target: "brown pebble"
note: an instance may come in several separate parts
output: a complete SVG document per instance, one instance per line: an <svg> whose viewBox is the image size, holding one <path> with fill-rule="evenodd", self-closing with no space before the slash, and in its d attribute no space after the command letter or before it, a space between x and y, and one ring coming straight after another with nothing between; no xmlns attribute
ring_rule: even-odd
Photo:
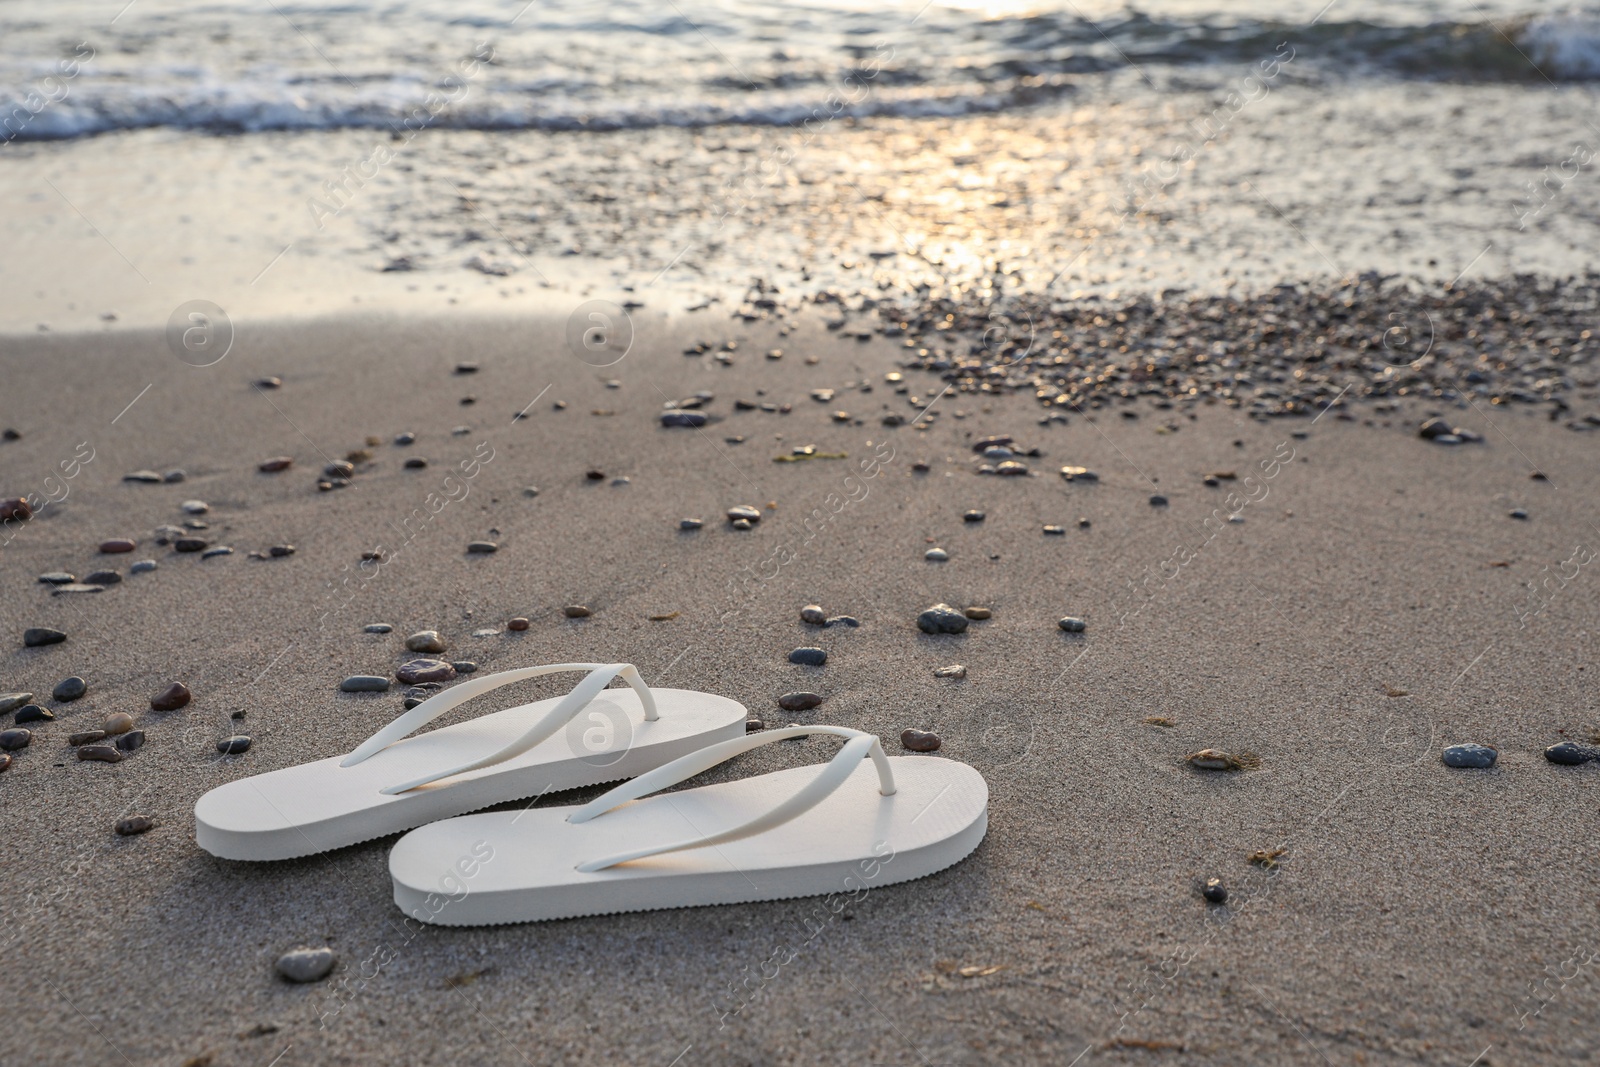
<svg viewBox="0 0 1600 1067"><path fill-rule="evenodd" d="M991 618L992 614L992 610L984 607L967 607L964 612L965 616L971 620L987 620Z"/></svg>
<svg viewBox="0 0 1600 1067"><path fill-rule="evenodd" d="M0 772L2 772L9 768L13 758L8 754L0 753Z"/></svg>
<svg viewBox="0 0 1600 1067"><path fill-rule="evenodd" d="M153 710L160 711L170 711L179 709L191 702L192 694L184 684L176 682L151 699L150 705Z"/></svg>
<svg viewBox="0 0 1600 1067"><path fill-rule="evenodd" d="M507 622L507 630L518 632L525 631L529 628L529 620L524 617L514 617Z"/></svg>
<svg viewBox="0 0 1600 1067"><path fill-rule="evenodd" d="M145 833L154 827L155 823L151 818L143 815L133 815L117 821L114 828L116 833L123 836L131 836Z"/></svg>
<svg viewBox="0 0 1600 1067"><path fill-rule="evenodd" d="M21 497L13 497L0 500L0 521L25 521L32 517L32 508L26 499Z"/></svg>
<svg viewBox="0 0 1600 1067"><path fill-rule="evenodd" d="M582 605L569 605L563 608L564 615L569 618L585 618L592 615L592 611L589 607Z"/></svg>
<svg viewBox="0 0 1600 1067"><path fill-rule="evenodd" d="M13 751L27 747L32 741L32 732L25 728L14 728L0 731L0 750Z"/></svg>
<svg viewBox="0 0 1600 1067"><path fill-rule="evenodd" d="M271 473L282 471L289 468L293 462L292 457L282 456L267 459L258 465L258 471Z"/></svg>
<svg viewBox="0 0 1600 1067"><path fill-rule="evenodd" d="M99 551L104 554L110 554L131 552L138 546L134 540L125 538L114 538L102 542L99 547Z"/></svg>
<svg viewBox="0 0 1600 1067"><path fill-rule="evenodd" d="M457 676L457 671L451 663L433 659L422 658L409 661L396 670L396 678L409 686L424 682L441 682L451 680Z"/></svg>
<svg viewBox="0 0 1600 1067"><path fill-rule="evenodd" d="M823 696L810 692L791 692L778 697L778 704L781 709L792 712L810 710L820 705L823 701Z"/></svg>
<svg viewBox="0 0 1600 1067"><path fill-rule="evenodd" d="M934 752L941 746L941 739L936 733L907 728L902 732L901 737L902 745L908 750L920 752Z"/></svg>
<svg viewBox="0 0 1600 1067"><path fill-rule="evenodd" d="M76 749L77 756L80 761L98 761L111 763L120 762L123 758L123 754L114 747L105 745L86 745Z"/></svg>
<svg viewBox="0 0 1600 1067"><path fill-rule="evenodd" d="M818 605L812 604L801 608L800 617L803 622L815 625L824 625L827 617L823 609Z"/></svg>
<svg viewBox="0 0 1600 1067"><path fill-rule="evenodd" d="M589 481L599 481L604 480L606 476L604 472L599 470L588 470L585 476Z"/></svg>
<svg viewBox="0 0 1600 1067"><path fill-rule="evenodd" d="M103 729L107 735L122 735L133 729L134 721L131 715L119 712L108 716L103 723Z"/></svg>
<svg viewBox="0 0 1600 1067"><path fill-rule="evenodd" d="M67 743L71 746L76 747L102 740L109 735L103 730L91 730L68 735Z"/></svg>

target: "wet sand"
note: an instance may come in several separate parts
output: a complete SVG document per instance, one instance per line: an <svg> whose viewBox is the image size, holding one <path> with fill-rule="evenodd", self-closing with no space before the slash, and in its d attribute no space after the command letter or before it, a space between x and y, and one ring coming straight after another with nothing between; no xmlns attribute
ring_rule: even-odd
<svg viewBox="0 0 1600 1067"><path fill-rule="evenodd" d="M605 370L583 365L563 346L561 320L345 318L241 329L233 352L207 369L178 363L158 334L49 335L9 344L0 362L20 440L0 445L3 496L31 492L85 441L95 457L3 550L4 689L44 694L70 673L90 683L0 776L6 972L14 978L1 1056L65 1063L1153 1063L1526 1063L1592 1059L1598 1049L1595 766L1550 766L1542 748L1597 733L1593 574L1586 568L1529 618L1528 584L1599 538L1597 436L1569 431L1532 405L1446 413L1486 441L1447 449L1415 436L1430 406L1407 399L1269 421L1203 402L1188 417L1138 402L1044 427L1030 394L938 394L937 379L906 373L937 415L886 429L899 343L845 339L807 313L793 329L643 308L629 357ZM193 802L217 783L348 750L400 710L400 696L337 694L344 675L393 672L406 634L424 628L487 671L560 660L627 659L651 682L727 694L768 723L825 721L873 730L896 752L903 727L937 730L945 755L980 768L991 786L989 837L967 861L928 880L876 890L824 922L804 900L482 929L416 928L391 904L386 839L308 859L255 866L215 860L193 844ZM116 766L72 761L63 738L117 710L135 713L148 744ZM237 552L203 561L151 542L195 497L211 504L204 536ZM975 475L971 441L998 433L1043 450L1026 479ZM273 975L276 956L300 944L334 946L341 964L326 983L293 987ZM1281 459L1238 523L1205 523L1234 487L1202 485L1205 473L1258 469ZM818 739L741 756L713 778L821 761L834 749ZM467 498L404 526L448 470L489 447ZM919 634L915 615L935 601L994 610L958 637ZM38 573L123 569L107 592L53 597ZM706 431L658 427L663 400L713 391ZM1258 770L1198 773L1183 758L1205 746L1258 755ZM379 437L348 489L317 492L318 469ZM1447 770L1438 750L1468 740L1500 748L1493 771ZM147 699L177 679L196 694L188 709L154 714ZM392 555L377 579L344 585L364 552L382 544ZM819 631L798 621L808 602L863 622ZM893 453L851 498L843 479L887 443ZM814 712L781 713L776 696L803 688L826 696ZM755 530L732 531L722 512L740 503L765 509ZM111 824L133 810L156 819L149 834L119 839ZM124 484L128 471L179 468L180 485ZM247 755L219 760L213 743L236 732L255 738ZM64 644L22 649L27 626L66 630ZM1211 875L1232 889L1228 906L1207 906L1196 890ZM141 541L133 556L98 557L95 545L117 535ZM851 459L772 462L807 443ZM681 349L734 340L731 366ZM824 668L787 664L791 648L827 648ZM794 406L789 414L733 410L739 397ZM1100 483L1063 482L1064 464L1093 467ZM473 638L522 614L528 631ZM273 455L296 457L286 473L256 472ZM487 537L500 551L469 558L466 543ZM1083 636L1056 628L1064 614L1088 620ZM247 558L280 543L297 547L284 559ZM932 676L954 662L969 667L964 681ZM1269 871L1247 857L1286 849Z"/></svg>

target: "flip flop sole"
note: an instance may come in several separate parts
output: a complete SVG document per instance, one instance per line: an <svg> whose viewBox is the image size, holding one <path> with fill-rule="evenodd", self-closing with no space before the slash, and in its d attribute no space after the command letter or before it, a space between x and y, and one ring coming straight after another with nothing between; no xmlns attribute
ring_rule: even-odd
<svg viewBox="0 0 1600 1067"><path fill-rule="evenodd" d="M714 695L675 689L652 689L661 718L646 723L642 706L632 690L604 689L565 729L512 760L399 794L386 796L379 791L440 768L460 765L499 747L556 704L559 698L538 701L398 741L353 767L340 767L342 755L229 782L208 792L196 803L196 842L209 853L230 860L265 861L295 858L340 848L509 801L631 778L709 744L744 735L747 710L738 702Z"/></svg>
<svg viewBox="0 0 1600 1067"><path fill-rule="evenodd" d="M463 816L419 827L398 841L389 856L395 903L410 917L440 925L469 926L527 922L626 912L831 895L853 898L872 889L925 877L958 863L979 846L987 827L987 786L975 768L939 757L892 757L897 793L881 797L878 777L868 760L818 806L769 832L715 846L656 856L585 874L576 870L578 863L661 841L709 836L789 797L816 775L816 767L801 767L746 779L647 797L577 826L565 820L577 808L557 806Z"/></svg>

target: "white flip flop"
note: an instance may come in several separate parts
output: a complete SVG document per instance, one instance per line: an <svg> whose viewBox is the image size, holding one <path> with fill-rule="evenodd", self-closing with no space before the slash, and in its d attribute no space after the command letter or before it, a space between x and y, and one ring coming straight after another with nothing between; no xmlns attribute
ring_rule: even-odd
<svg viewBox="0 0 1600 1067"><path fill-rule="evenodd" d="M413 919L442 925L471 926L831 894L857 895L878 887L928 876L961 861L977 847L986 832L988 789L978 770L939 757L886 757L877 736L838 726L799 726L759 733L709 746L616 787L589 804L467 815L422 826L401 837L389 855L396 904ZM848 741L824 768L803 767L641 799L762 744L812 734L832 734Z"/></svg>
<svg viewBox="0 0 1600 1067"><path fill-rule="evenodd" d="M738 701L684 689L647 688L633 664L569 663L523 668L470 680L442 691L397 718L348 754L233 781L209 791L195 804L196 840L203 849L221 858L256 861L286 859L328 851L511 800L633 777L714 742L743 736L747 711ZM541 700L407 739L407 735L467 700L511 683L561 671L590 671L566 697ZM604 688L620 676L632 690Z"/></svg>

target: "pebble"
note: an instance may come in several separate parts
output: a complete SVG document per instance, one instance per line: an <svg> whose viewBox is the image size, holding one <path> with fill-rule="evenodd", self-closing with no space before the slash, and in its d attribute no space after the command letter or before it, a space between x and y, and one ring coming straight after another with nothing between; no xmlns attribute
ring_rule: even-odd
<svg viewBox="0 0 1600 1067"><path fill-rule="evenodd" d="M274 558L282 558L290 556L294 554L296 550L295 545L283 544L271 546L268 551L268 555Z"/></svg>
<svg viewBox="0 0 1600 1067"><path fill-rule="evenodd" d="M348 479L352 478L354 473L354 465L349 460L338 460L328 463L323 469L324 477Z"/></svg>
<svg viewBox="0 0 1600 1067"><path fill-rule="evenodd" d="M473 630L471 636L475 638L486 638L498 636L500 631L492 627Z"/></svg>
<svg viewBox="0 0 1600 1067"><path fill-rule="evenodd" d="M57 683L52 692L52 698L59 702L71 702L84 696L87 691L87 683L81 676L70 676Z"/></svg>
<svg viewBox="0 0 1600 1067"><path fill-rule="evenodd" d="M1207 880L1202 890L1203 897L1209 902L1215 904L1225 903L1228 898L1228 892L1220 878L1212 877Z"/></svg>
<svg viewBox="0 0 1600 1067"><path fill-rule="evenodd" d="M349 693L366 692L384 692L388 690L390 685L389 679L380 676L354 675L342 680L339 687L341 691Z"/></svg>
<svg viewBox="0 0 1600 1067"><path fill-rule="evenodd" d="M136 751L144 745L146 738L145 732L141 730L133 730L117 738L115 744L117 749L124 752L131 752Z"/></svg>
<svg viewBox="0 0 1600 1067"><path fill-rule="evenodd" d="M1047 525L1043 527L1043 534L1051 536L1061 536L1065 534L1064 527L1057 525Z"/></svg>
<svg viewBox="0 0 1600 1067"><path fill-rule="evenodd" d="M729 509L726 514L730 521L735 522L742 520L752 525L758 523L761 519L761 512L755 507L747 505L740 505Z"/></svg>
<svg viewBox="0 0 1600 1067"><path fill-rule="evenodd" d="M32 741L32 732L24 728L13 728L0 731L0 750L15 751L27 747Z"/></svg>
<svg viewBox="0 0 1600 1067"><path fill-rule="evenodd" d="M81 583L72 583L53 587L51 596L59 596L73 594L96 594L105 592L108 587L104 585L92 585Z"/></svg>
<svg viewBox="0 0 1600 1067"><path fill-rule="evenodd" d="M1470 743L1446 747L1443 751L1442 758L1446 766L1457 768L1488 768L1493 766L1498 756L1497 750L1490 746Z"/></svg>
<svg viewBox="0 0 1600 1067"><path fill-rule="evenodd" d="M687 531L698 530L702 528L704 524L702 520L695 518L682 518L679 523L679 529Z"/></svg>
<svg viewBox="0 0 1600 1067"><path fill-rule="evenodd" d="M153 828L155 824L153 820L146 816L137 814L118 820L114 826L115 833L122 836L132 836L144 833Z"/></svg>
<svg viewBox="0 0 1600 1067"><path fill-rule="evenodd" d="M478 363L474 362L459 362L454 370L457 375L464 375L477 373L479 369Z"/></svg>
<svg viewBox="0 0 1600 1067"><path fill-rule="evenodd" d="M160 473L150 470L138 470L125 475L122 480L129 482L152 484L158 484L163 481L163 477Z"/></svg>
<svg viewBox="0 0 1600 1067"><path fill-rule="evenodd" d="M278 958L275 967L278 974L289 981L300 983L307 983L321 980L331 972L337 961L337 956L330 947L316 948L299 948L286 953Z"/></svg>
<svg viewBox="0 0 1600 1067"><path fill-rule="evenodd" d="M114 538L103 541L99 546L99 551L104 554L126 553L134 550L137 546L136 540L125 538Z"/></svg>
<svg viewBox="0 0 1600 1067"><path fill-rule="evenodd" d="M590 481L601 481L605 479L606 475L603 471L596 469L586 471L585 478Z"/></svg>
<svg viewBox="0 0 1600 1067"><path fill-rule="evenodd" d="M820 605L811 604L802 608L800 612L800 618L802 622L817 625L825 625L827 617Z"/></svg>
<svg viewBox="0 0 1600 1067"><path fill-rule="evenodd" d="M116 748L108 745L86 744L75 749L77 757L80 761L95 761L111 763L119 762L124 758L122 753Z"/></svg>
<svg viewBox="0 0 1600 1067"><path fill-rule="evenodd" d="M852 628L856 628L860 626L860 621L854 617L846 615L830 617L822 624L826 627L831 627L837 625L843 625Z"/></svg>
<svg viewBox="0 0 1600 1067"><path fill-rule="evenodd" d="M383 623L373 623L364 626L363 632L371 634L387 634L393 631L393 627L389 624Z"/></svg>
<svg viewBox="0 0 1600 1067"><path fill-rule="evenodd" d="M478 664L474 661L452 661L451 665L456 671L458 675L475 673L478 669Z"/></svg>
<svg viewBox="0 0 1600 1067"><path fill-rule="evenodd" d="M1155 507L1166 506L1169 504L1168 498L1161 494L1152 494L1149 499L1150 505Z"/></svg>
<svg viewBox="0 0 1600 1067"><path fill-rule="evenodd" d="M748 733L760 731L766 727L762 720L755 718L746 719L746 732Z"/></svg>
<svg viewBox="0 0 1600 1067"><path fill-rule="evenodd" d="M731 525L734 529L743 530L748 530L752 528L753 524L750 520L742 518L732 520Z"/></svg>
<svg viewBox="0 0 1600 1067"><path fill-rule="evenodd" d="M181 528L166 524L157 527L155 531L155 543L159 545L167 545L186 535Z"/></svg>
<svg viewBox="0 0 1600 1067"><path fill-rule="evenodd" d="M0 499L0 521L25 521L32 517L32 507L25 498L19 497Z"/></svg>
<svg viewBox="0 0 1600 1067"><path fill-rule="evenodd" d="M189 689L183 684L179 682L175 682L150 699L150 707L157 711L171 711L179 709L190 703L192 695Z"/></svg>
<svg viewBox="0 0 1600 1067"><path fill-rule="evenodd" d="M70 733L67 739L69 746L75 747L103 740L107 735L102 729Z"/></svg>
<svg viewBox="0 0 1600 1067"><path fill-rule="evenodd" d="M524 496L530 498L537 497L539 494L539 489L535 486L529 486L524 488L523 493Z"/></svg>
<svg viewBox="0 0 1600 1067"><path fill-rule="evenodd" d="M593 613L589 607L582 605L573 604L563 607L563 614L568 618L576 619L590 617Z"/></svg>
<svg viewBox="0 0 1600 1067"><path fill-rule="evenodd" d="M287 456L271 457L258 464L258 471L269 473L280 472L289 468L293 463L292 457Z"/></svg>
<svg viewBox="0 0 1600 1067"><path fill-rule="evenodd" d="M789 662L800 665L821 666L826 663L827 655L825 650L813 647L801 647L793 650L788 656Z"/></svg>
<svg viewBox="0 0 1600 1067"><path fill-rule="evenodd" d="M130 565L130 574L139 574L152 572L158 569L158 562L152 559L136 561Z"/></svg>
<svg viewBox="0 0 1600 1067"><path fill-rule="evenodd" d="M12 762L12 757L8 754L0 753L0 772L2 772L9 768Z"/></svg>
<svg viewBox="0 0 1600 1067"><path fill-rule="evenodd" d="M941 548L933 548L925 551L925 560L936 562L941 562L948 561L949 557L949 553Z"/></svg>
<svg viewBox="0 0 1600 1067"><path fill-rule="evenodd" d="M1418 435L1423 438L1432 440L1442 436L1453 435L1452 426L1442 418L1432 417L1423 422L1419 428Z"/></svg>
<svg viewBox="0 0 1600 1067"><path fill-rule="evenodd" d="M1582 745L1568 741L1549 746L1544 752L1545 758L1550 762L1563 765L1576 765L1591 761L1600 760L1600 749Z"/></svg>
<svg viewBox="0 0 1600 1067"><path fill-rule="evenodd" d="M1064 617L1057 621L1060 629L1066 632L1073 633L1081 633L1086 631L1086 624L1085 620L1075 617Z"/></svg>
<svg viewBox="0 0 1600 1067"><path fill-rule="evenodd" d="M14 722L19 725L30 722L45 721L53 721L55 717L51 711L36 704L28 704L16 710Z"/></svg>
<svg viewBox="0 0 1600 1067"><path fill-rule="evenodd" d="M498 546L497 542L479 540L467 543L466 551L470 554L491 554L498 551Z"/></svg>
<svg viewBox="0 0 1600 1067"><path fill-rule="evenodd" d="M1194 768L1211 771L1237 771L1245 768L1247 762L1224 751L1208 748L1192 753L1186 757L1187 762Z"/></svg>
<svg viewBox="0 0 1600 1067"><path fill-rule="evenodd" d="M1060 473L1064 480L1069 481L1097 482L1099 478L1097 473L1084 467L1078 466L1065 466L1061 468Z"/></svg>
<svg viewBox="0 0 1600 1067"><path fill-rule="evenodd" d="M525 631L529 628L529 620L525 617L514 617L507 622L507 630L518 632Z"/></svg>
<svg viewBox="0 0 1600 1067"><path fill-rule="evenodd" d="M264 389L276 389L281 387L282 383L281 377L273 376L269 376L256 380L254 384L259 388Z"/></svg>
<svg viewBox="0 0 1600 1067"><path fill-rule="evenodd" d="M39 576L37 580L44 584L57 585L70 584L76 582L76 577L70 573L64 572L50 572Z"/></svg>
<svg viewBox="0 0 1600 1067"><path fill-rule="evenodd" d="M115 736L125 734L132 730L134 723L132 716L123 712L117 712L107 717L102 724L102 728L107 735Z"/></svg>
<svg viewBox="0 0 1600 1067"><path fill-rule="evenodd" d="M959 679L967 677L967 666L959 664L956 664L934 669L933 673L936 678L952 678Z"/></svg>
<svg viewBox="0 0 1600 1067"><path fill-rule="evenodd" d="M1521 508L1515 508L1508 513L1510 518L1518 520L1527 520L1529 516L1528 510Z"/></svg>
<svg viewBox="0 0 1600 1067"><path fill-rule="evenodd" d="M428 462L425 458L419 457L410 457L403 464L403 468L408 469L426 469L428 466Z"/></svg>
<svg viewBox="0 0 1600 1067"><path fill-rule="evenodd" d="M176 551L184 553L200 552L207 548L208 543L205 539L184 536L174 539L173 544Z"/></svg>
<svg viewBox="0 0 1600 1067"><path fill-rule="evenodd" d="M250 748L252 739L244 735L235 735L216 743L216 750L220 753L227 755L242 754Z"/></svg>
<svg viewBox="0 0 1600 1067"><path fill-rule="evenodd" d="M393 443L398 446L408 446L414 443L416 439L416 433L408 431L397 434L393 439Z"/></svg>
<svg viewBox="0 0 1600 1067"><path fill-rule="evenodd" d="M809 710L819 706L823 701L823 696L810 692L790 692L779 697L777 703L782 710L793 712Z"/></svg>
<svg viewBox="0 0 1600 1067"><path fill-rule="evenodd" d="M964 612L965 616L969 619L978 621L987 620L992 617L992 610L984 607L967 607Z"/></svg>
<svg viewBox="0 0 1600 1067"><path fill-rule="evenodd" d="M1085 530L1091 526L1091 521L1086 517L1080 517L1077 522L1078 527Z"/></svg>
<svg viewBox="0 0 1600 1067"><path fill-rule="evenodd" d="M663 412L660 417L660 423L664 427L699 428L705 426L708 420L707 415L702 412L694 411L674 410Z"/></svg>
<svg viewBox="0 0 1600 1067"><path fill-rule="evenodd" d="M174 484L186 481L186 472L180 469L173 469L164 473L163 477L163 481L168 484Z"/></svg>
<svg viewBox="0 0 1600 1067"><path fill-rule="evenodd" d="M1029 468L1022 462L1015 460L1007 460L996 465L994 473L999 476L1026 476L1029 472Z"/></svg>
<svg viewBox="0 0 1600 1067"><path fill-rule="evenodd" d="M103 569L94 571L85 576L83 584L102 586L118 584L122 581L122 575L115 570Z"/></svg>
<svg viewBox="0 0 1600 1067"><path fill-rule="evenodd" d="M455 669L450 663L433 659L416 659L407 662L396 670L396 679L409 685L424 682L440 682L452 679L457 675Z"/></svg>
<svg viewBox="0 0 1600 1067"><path fill-rule="evenodd" d="M985 520L986 516L985 512L977 510L969 510L964 512L962 517L964 522L971 523L981 522Z"/></svg>
<svg viewBox="0 0 1600 1067"><path fill-rule="evenodd" d="M920 630L929 634L952 633L962 633L968 628L968 621L965 615L946 603L938 603L920 613L916 621Z"/></svg>
<svg viewBox="0 0 1600 1067"><path fill-rule="evenodd" d="M447 647L440 634L434 630L425 630L413 634L405 639L405 646L409 651L425 653L443 653Z"/></svg>
<svg viewBox="0 0 1600 1067"><path fill-rule="evenodd" d="M45 627L30 627L24 631L24 647L40 647L60 643L66 640L67 636L64 632Z"/></svg>
<svg viewBox="0 0 1600 1067"><path fill-rule="evenodd" d="M919 752L932 752L939 749L942 742L940 737L934 732L908 728L902 731L900 738L903 746L909 750Z"/></svg>
<svg viewBox="0 0 1600 1067"><path fill-rule="evenodd" d="M180 507L186 514L198 516L209 512L210 506L206 502L198 500L189 500L181 503Z"/></svg>
<svg viewBox="0 0 1600 1067"><path fill-rule="evenodd" d="M222 556L233 555L234 549L230 546L219 546L207 549L201 553L201 560Z"/></svg>
<svg viewBox="0 0 1600 1067"><path fill-rule="evenodd" d="M33 697L33 692L15 692L6 694L0 694L0 715L8 714L29 704Z"/></svg>

